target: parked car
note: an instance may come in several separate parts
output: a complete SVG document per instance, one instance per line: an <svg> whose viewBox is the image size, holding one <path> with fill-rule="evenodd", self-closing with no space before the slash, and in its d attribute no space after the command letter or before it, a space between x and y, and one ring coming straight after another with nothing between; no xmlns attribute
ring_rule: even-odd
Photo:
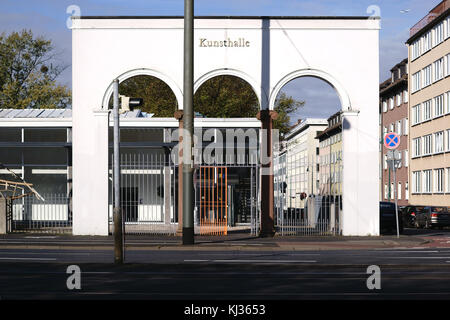
<svg viewBox="0 0 450 320"><path fill-rule="evenodd" d="M382 235L384 231L397 232L397 224L396 213L398 217L399 229L399 233L403 233L403 223L402 218L400 212L395 210L395 204L390 202L380 202L380 232Z"/></svg>
<svg viewBox="0 0 450 320"><path fill-rule="evenodd" d="M431 229L436 227L441 229L442 228L450 225L450 213L447 207L426 206L420 213L416 214L415 223L416 228L422 228Z"/></svg>
<svg viewBox="0 0 450 320"><path fill-rule="evenodd" d="M414 227L415 225L415 219L416 215L424 210L425 206L421 206L407 205L409 206L405 206L402 210L402 215L403 225L406 227Z"/></svg>

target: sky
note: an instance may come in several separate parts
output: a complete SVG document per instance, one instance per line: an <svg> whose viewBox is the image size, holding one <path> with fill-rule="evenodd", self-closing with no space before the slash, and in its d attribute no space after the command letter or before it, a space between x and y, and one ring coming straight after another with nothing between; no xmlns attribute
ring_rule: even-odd
<svg viewBox="0 0 450 320"><path fill-rule="evenodd" d="M195 0L195 15L239 15L262 16L266 15L279 16L287 15L292 16L370 16L375 12L369 9L377 6L376 12L381 18L380 43L380 83L390 76L390 69L408 55L405 43L409 36L409 29L442 0L276 0ZM79 7L82 15L183 15L184 0L0 0L0 33L30 29L37 35L41 35L52 40L55 48L59 55L60 63L69 66L57 81L71 87L71 33L67 26L67 20L72 12L69 7L74 4ZM300 78L290 82L282 89L288 94L301 101L305 101L305 105L298 113L291 116L294 122L300 117L327 117L340 109L339 100L333 88L323 81L312 78Z"/></svg>

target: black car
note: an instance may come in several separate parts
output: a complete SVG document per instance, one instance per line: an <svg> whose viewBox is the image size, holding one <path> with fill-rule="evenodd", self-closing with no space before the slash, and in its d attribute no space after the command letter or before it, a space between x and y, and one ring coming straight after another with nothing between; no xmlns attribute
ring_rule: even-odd
<svg viewBox="0 0 450 320"><path fill-rule="evenodd" d="M414 227L415 225L415 219L417 214L422 212L424 210L425 206L419 206L409 205L402 208L402 215L403 225L406 227Z"/></svg>
<svg viewBox="0 0 450 320"><path fill-rule="evenodd" d="M447 207L426 206L420 213L416 214L415 225L418 228L422 228L431 229L436 227L442 229L443 227L450 226L450 213Z"/></svg>
<svg viewBox="0 0 450 320"><path fill-rule="evenodd" d="M390 202L380 202L380 235L387 231L388 232L397 233L397 220L395 215L396 213L395 208L395 204ZM403 223L401 214L398 210L397 212L399 227L399 233L403 233Z"/></svg>

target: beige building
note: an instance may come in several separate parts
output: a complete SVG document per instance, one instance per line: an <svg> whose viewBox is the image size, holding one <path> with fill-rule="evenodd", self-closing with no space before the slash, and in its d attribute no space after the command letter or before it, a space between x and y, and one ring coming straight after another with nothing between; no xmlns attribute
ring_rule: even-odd
<svg viewBox="0 0 450 320"><path fill-rule="evenodd" d="M433 9L410 30L410 37L407 41L408 48L409 92L409 145L410 155L409 180L411 185L410 190L410 204L425 205L443 205L450 206L450 0L445 0Z"/></svg>
<svg viewBox="0 0 450 320"><path fill-rule="evenodd" d="M328 127L316 137L319 141L319 195L342 195L342 112L340 111L328 118Z"/></svg>

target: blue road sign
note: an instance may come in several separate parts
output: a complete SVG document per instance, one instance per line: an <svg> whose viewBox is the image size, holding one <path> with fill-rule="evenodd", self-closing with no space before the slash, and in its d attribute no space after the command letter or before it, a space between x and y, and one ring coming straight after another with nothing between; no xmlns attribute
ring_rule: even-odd
<svg viewBox="0 0 450 320"><path fill-rule="evenodd" d="M387 133L384 138L384 146L388 149L395 149L399 146L400 142L400 137L394 132L390 132L392 133Z"/></svg>

